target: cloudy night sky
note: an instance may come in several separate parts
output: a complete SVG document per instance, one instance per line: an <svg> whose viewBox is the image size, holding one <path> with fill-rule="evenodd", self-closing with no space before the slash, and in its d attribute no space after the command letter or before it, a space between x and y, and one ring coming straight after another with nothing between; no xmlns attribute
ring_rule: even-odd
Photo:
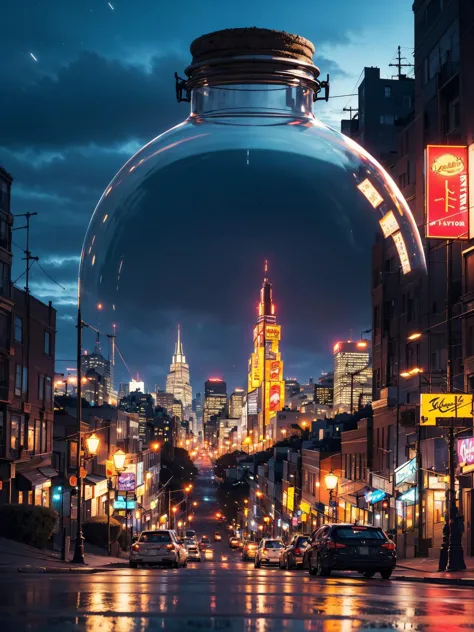
<svg viewBox="0 0 474 632"><path fill-rule="evenodd" d="M315 62L324 76L330 72L332 96L353 94L364 66L379 66L384 77L394 73L389 67L399 44L410 61L412 53L412 1L348 0L301 0L296 7L281 0L214 1L114 0L111 4L102 0L16 0L3 7L0 65L1 122L0 162L13 176L12 213L38 212L32 220L31 251L41 259L32 268L32 293L43 301L51 300L58 311L57 368L61 373L74 364L74 316L79 256L87 227L98 200L120 167L144 144L187 117L189 105L175 102L174 71L182 73L190 62L189 43L203 33L239 26L258 26L289 31L309 38L316 46ZM221 235L212 254L200 247L200 231L209 232L204 210L194 233L180 229L179 221L166 219L180 211L179 185L174 206L170 199L163 215L163 230L156 238L156 268L140 268L140 243L136 243L137 261L133 283L122 290L137 298L134 321L118 324L118 345L132 373L139 373L150 390L158 383L163 389L173 349L177 322L181 322L194 392L202 390L204 380L212 374L226 378L229 388L246 384L247 358L252 349L251 334L265 256L269 258L278 320L284 326L282 348L286 374L304 381L331 367L331 345L339 338L347 338L352 327L355 335L370 327L370 303L356 307L357 292L366 292L369 281L355 274L346 308L342 305L330 314L324 309L326 287L317 280L328 276L327 234L304 243L304 219L299 220L297 198L290 214L275 216L280 232L269 245L239 252L238 241L247 218L229 203L222 202ZM344 97L317 104L317 113L324 122L338 129L343 107L357 104L356 97ZM24 233L15 232L13 280L23 273ZM139 304L148 295L160 302L152 317ZM128 381L128 372L120 361L115 380ZM229 195L215 188L215 195ZM187 222L186 210L179 220Z"/></svg>

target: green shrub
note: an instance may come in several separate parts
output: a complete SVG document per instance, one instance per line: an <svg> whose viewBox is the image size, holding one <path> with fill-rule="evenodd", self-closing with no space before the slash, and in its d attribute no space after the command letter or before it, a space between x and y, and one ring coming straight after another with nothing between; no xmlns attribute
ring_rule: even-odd
<svg viewBox="0 0 474 632"><path fill-rule="evenodd" d="M102 547L107 547L107 516L105 514L92 517L82 524L83 533L85 540L91 544ZM110 520L110 541L114 543L117 539L121 530L121 524L115 519L111 517Z"/></svg>
<svg viewBox="0 0 474 632"><path fill-rule="evenodd" d="M0 535L38 548L44 548L54 531L58 516L56 512L46 507L17 504L7 504L0 506Z"/></svg>

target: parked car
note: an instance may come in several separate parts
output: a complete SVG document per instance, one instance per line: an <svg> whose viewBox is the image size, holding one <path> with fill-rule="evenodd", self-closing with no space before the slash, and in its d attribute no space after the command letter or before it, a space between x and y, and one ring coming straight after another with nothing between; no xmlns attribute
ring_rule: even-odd
<svg viewBox="0 0 474 632"><path fill-rule="evenodd" d="M221 535L219 532L215 532L214 535L214 540L215 542L220 541L222 540L222 536Z"/></svg>
<svg viewBox="0 0 474 632"><path fill-rule="evenodd" d="M186 548L179 543L175 530L158 530L156 531L143 531L137 540L131 547L129 559L129 563L132 568L136 568L140 565L153 565L168 564L176 568L180 566L185 567L187 564L188 554Z"/></svg>
<svg viewBox="0 0 474 632"><path fill-rule="evenodd" d="M242 561L248 561L255 558L256 552L258 545L255 541L246 540L243 545L242 552Z"/></svg>
<svg viewBox="0 0 474 632"><path fill-rule="evenodd" d="M243 543L242 542L240 538L236 536L232 536L229 540L229 545L231 549L236 549L241 547Z"/></svg>
<svg viewBox="0 0 474 632"><path fill-rule="evenodd" d="M297 534L294 535L289 544L280 553L280 557L279 564L280 568L285 568L287 571L298 567L299 566L303 566L303 562L305 550L309 547L310 540L308 536Z"/></svg>
<svg viewBox="0 0 474 632"><path fill-rule="evenodd" d="M185 535L186 538L193 538L196 540L197 540L197 536L195 531L193 530L186 530Z"/></svg>
<svg viewBox="0 0 474 632"><path fill-rule="evenodd" d="M254 564L255 568L260 568L262 564L279 564L281 550L285 547L282 541L278 539L269 538L265 538L261 540L256 552Z"/></svg>
<svg viewBox="0 0 474 632"><path fill-rule="evenodd" d="M337 525L325 525L312 533L311 547L308 553L308 567L310 575L329 576L332 570L343 570L357 571L368 578L373 577L378 571L384 579L389 579L396 564L396 546L379 527L351 524L339 524Z"/></svg>

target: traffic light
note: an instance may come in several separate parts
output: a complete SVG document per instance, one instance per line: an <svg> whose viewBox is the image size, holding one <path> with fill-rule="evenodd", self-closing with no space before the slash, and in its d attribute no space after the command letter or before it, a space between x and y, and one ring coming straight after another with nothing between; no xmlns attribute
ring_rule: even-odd
<svg viewBox="0 0 474 632"><path fill-rule="evenodd" d="M384 500L382 503L382 506L384 510L387 510L389 506L389 504L388 500Z"/></svg>

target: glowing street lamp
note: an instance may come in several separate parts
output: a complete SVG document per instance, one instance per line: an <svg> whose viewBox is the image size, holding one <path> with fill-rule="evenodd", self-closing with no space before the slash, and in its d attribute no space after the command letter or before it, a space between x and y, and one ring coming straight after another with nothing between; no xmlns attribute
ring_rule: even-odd
<svg viewBox="0 0 474 632"><path fill-rule="evenodd" d="M337 488L338 482L338 478L331 470L324 478L325 483L326 487L329 492L329 501L330 505L333 509L333 517L335 520L336 514L336 510L333 506L333 491Z"/></svg>
<svg viewBox="0 0 474 632"><path fill-rule="evenodd" d="M409 335L407 339L410 341L412 341L417 340L421 338L423 334L420 332L415 332L410 335Z"/></svg>
<svg viewBox="0 0 474 632"><path fill-rule="evenodd" d="M87 437L86 441L88 453L89 455L94 456L98 453L97 452L100 442L100 438L96 435L95 431L93 434L88 437Z"/></svg>
<svg viewBox="0 0 474 632"><path fill-rule="evenodd" d="M125 467L126 453L120 449L113 454L113 460L114 466L117 472L119 472L123 471Z"/></svg>

